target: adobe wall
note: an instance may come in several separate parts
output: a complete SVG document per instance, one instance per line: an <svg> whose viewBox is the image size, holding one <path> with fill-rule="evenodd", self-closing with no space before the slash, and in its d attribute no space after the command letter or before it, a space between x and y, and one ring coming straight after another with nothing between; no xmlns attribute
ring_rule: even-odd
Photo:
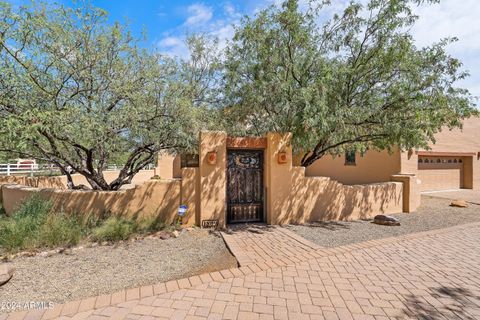
<svg viewBox="0 0 480 320"><path fill-rule="evenodd" d="M19 176L0 176L0 184L19 184L21 185L39 188L46 188L67 189L67 178L64 176L54 176L50 177L42 176L37 177ZM140 184L149 180L154 176L154 170L142 170L133 177L132 182L133 185ZM79 185L82 184L88 187L90 187L85 177L79 174L73 174L72 179L75 185ZM119 171L117 170L103 172L105 180L109 183L118 177Z"/></svg>
<svg viewBox="0 0 480 320"><path fill-rule="evenodd" d="M336 157L327 155L318 160L306 168L305 175L311 177L326 176L341 183L350 185L382 182L389 181L391 175L396 174L400 172L400 153L397 148L390 153L387 151L376 151L372 150L368 151L363 155L356 153L356 165L349 165L345 164L345 155L340 155Z"/></svg>
<svg viewBox="0 0 480 320"><path fill-rule="evenodd" d="M387 214L403 212L403 184L399 182L391 182L350 186L344 185L327 177L305 177L305 167L293 167L291 147L289 143L291 138L290 134L281 135L269 133L267 137L268 145L266 152L267 184L267 223L273 224L299 223L328 220L352 220L370 218L380 213ZM287 152L288 163L279 164L277 160L278 152Z"/></svg>
<svg viewBox="0 0 480 320"><path fill-rule="evenodd" d="M298 223L326 220L351 220L369 218L381 213L387 214L402 212L405 208L410 211L415 205L412 195L416 189L405 189L411 181L405 178L398 181L359 185L345 185L327 177L309 177L305 175L305 168L292 166L291 134L268 133L265 138L245 139L227 139L226 132L201 132L199 142L199 168L181 168L182 179L158 180L150 180L131 189L114 192L79 191L55 189L44 189L4 185L1 193L6 200L4 205L7 213L13 212L20 202L33 193L37 193L46 199L51 199L58 210L100 214L108 211L116 214L132 216L139 215L159 215L167 221L171 221L176 217L178 206L185 203L188 207L187 215L183 219L183 223L201 225L206 220L217 220L219 227L226 227L226 194L227 144L236 148L253 143L255 148L264 150L264 170L266 223L273 224ZM279 153L286 153L286 164L279 160ZM175 161L172 156L169 161Z"/></svg>
<svg viewBox="0 0 480 320"><path fill-rule="evenodd" d="M191 225L201 225L200 216L200 179L199 168L182 168L181 202L183 205L187 205L187 215L183 219L183 223Z"/></svg>
<svg viewBox="0 0 480 320"><path fill-rule="evenodd" d="M226 181L227 183L226 170L227 154L226 150L227 140L227 133L218 131L212 131L210 132L201 132L199 142L199 168L198 211L199 217L197 220L201 223L205 220L218 220L218 226L222 228L226 226ZM215 154L215 159L214 163L209 163L209 153Z"/></svg>
<svg viewBox="0 0 480 320"><path fill-rule="evenodd" d="M55 210L61 212L100 215L107 213L114 215L133 217L158 217L167 222L171 222L176 217L181 198L181 180L150 180L139 186L136 186L130 189L111 192L103 191L83 191L41 188L36 188L18 185L4 185L0 186L2 198L3 206L7 214L12 214L23 201L34 194L51 201Z"/></svg>
<svg viewBox="0 0 480 320"><path fill-rule="evenodd" d="M165 179L180 178L182 177L181 163L181 159L180 155L174 155L164 152L160 152L158 157L157 166L155 171L156 175L160 176L161 179Z"/></svg>

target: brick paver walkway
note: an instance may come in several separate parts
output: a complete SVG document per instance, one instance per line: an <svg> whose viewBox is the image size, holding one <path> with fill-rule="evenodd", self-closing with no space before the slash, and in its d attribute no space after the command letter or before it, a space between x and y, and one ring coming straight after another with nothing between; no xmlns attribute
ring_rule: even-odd
<svg viewBox="0 0 480 320"><path fill-rule="evenodd" d="M222 236L231 252L236 258L240 266L243 266L266 261L277 260L283 261L285 264L303 261L315 257L314 252L321 248L317 245L309 241L289 230L281 227L264 225L238 225L231 227L227 232L222 232Z"/></svg>
<svg viewBox="0 0 480 320"><path fill-rule="evenodd" d="M280 259L254 263L242 267L130 290L68 303L50 310L18 313L11 315L12 319L30 318L123 319L315 319L480 319L480 223L394 238L373 241L331 249L318 249L308 253L315 256L300 262L290 262Z"/></svg>

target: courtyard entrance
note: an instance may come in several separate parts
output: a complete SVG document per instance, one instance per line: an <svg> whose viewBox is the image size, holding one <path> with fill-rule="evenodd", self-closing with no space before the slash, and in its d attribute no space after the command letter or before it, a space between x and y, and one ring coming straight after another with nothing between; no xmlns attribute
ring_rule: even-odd
<svg viewBox="0 0 480 320"><path fill-rule="evenodd" d="M263 167L263 150L227 150L228 161L227 168L227 223L263 222L264 214Z"/></svg>

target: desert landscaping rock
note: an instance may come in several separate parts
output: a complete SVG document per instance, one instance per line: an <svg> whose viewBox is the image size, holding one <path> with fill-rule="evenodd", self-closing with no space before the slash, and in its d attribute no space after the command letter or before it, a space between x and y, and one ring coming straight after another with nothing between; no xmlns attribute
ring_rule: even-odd
<svg viewBox="0 0 480 320"><path fill-rule="evenodd" d="M392 226L400 226L400 222L397 218L390 216L382 215L378 215L374 217L373 222L373 223L381 225Z"/></svg>
<svg viewBox="0 0 480 320"><path fill-rule="evenodd" d="M334 247L376 239L399 236L401 235L449 227L474 222L480 222L480 205L471 204L468 208L449 207L451 200L431 197L429 196L422 196L422 206L414 213L408 213L392 214L393 217L398 218L401 222L401 226L390 228L384 226L373 224L368 220L325 222L314 223L307 225L293 225L287 227L303 237L321 246L328 247Z"/></svg>
<svg viewBox="0 0 480 320"><path fill-rule="evenodd" d="M162 233L159 233L158 237L163 240L166 240L172 237L171 236L170 234L165 232L160 232Z"/></svg>
<svg viewBox="0 0 480 320"><path fill-rule="evenodd" d="M0 286L2 286L9 282L13 276L15 269L11 264L4 264L0 265Z"/></svg>
<svg viewBox="0 0 480 320"><path fill-rule="evenodd" d="M47 257L36 256L32 257L20 257L13 260L11 265L16 268L15 275L8 284L0 288L0 296L2 301L51 301L58 303L98 295L115 292L127 288L132 288L209 272L232 268L237 266L236 260L229 252L219 234L209 232L205 230L197 229L176 238L162 240L158 238L140 240L133 242L125 242L116 246L108 246L86 247L82 250L72 251L70 255L58 254Z"/></svg>
<svg viewBox="0 0 480 320"><path fill-rule="evenodd" d="M453 200L450 205L450 206L455 207L464 208L468 208L468 203L466 201L462 200Z"/></svg>

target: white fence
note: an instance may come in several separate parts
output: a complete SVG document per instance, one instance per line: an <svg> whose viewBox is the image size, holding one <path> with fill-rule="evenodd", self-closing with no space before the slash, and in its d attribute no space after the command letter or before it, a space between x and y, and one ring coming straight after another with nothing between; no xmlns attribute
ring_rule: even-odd
<svg viewBox="0 0 480 320"><path fill-rule="evenodd" d="M0 164L0 176L5 176L17 175L21 176L28 175L32 176L37 175L47 175L60 174L60 171L58 167L52 164L41 164L41 165L33 163L25 163L23 164ZM108 165L106 171L114 171L119 170L123 167L120 165ZM143 169L146 170L151 170L155 167L152 163Z"/></svg>

